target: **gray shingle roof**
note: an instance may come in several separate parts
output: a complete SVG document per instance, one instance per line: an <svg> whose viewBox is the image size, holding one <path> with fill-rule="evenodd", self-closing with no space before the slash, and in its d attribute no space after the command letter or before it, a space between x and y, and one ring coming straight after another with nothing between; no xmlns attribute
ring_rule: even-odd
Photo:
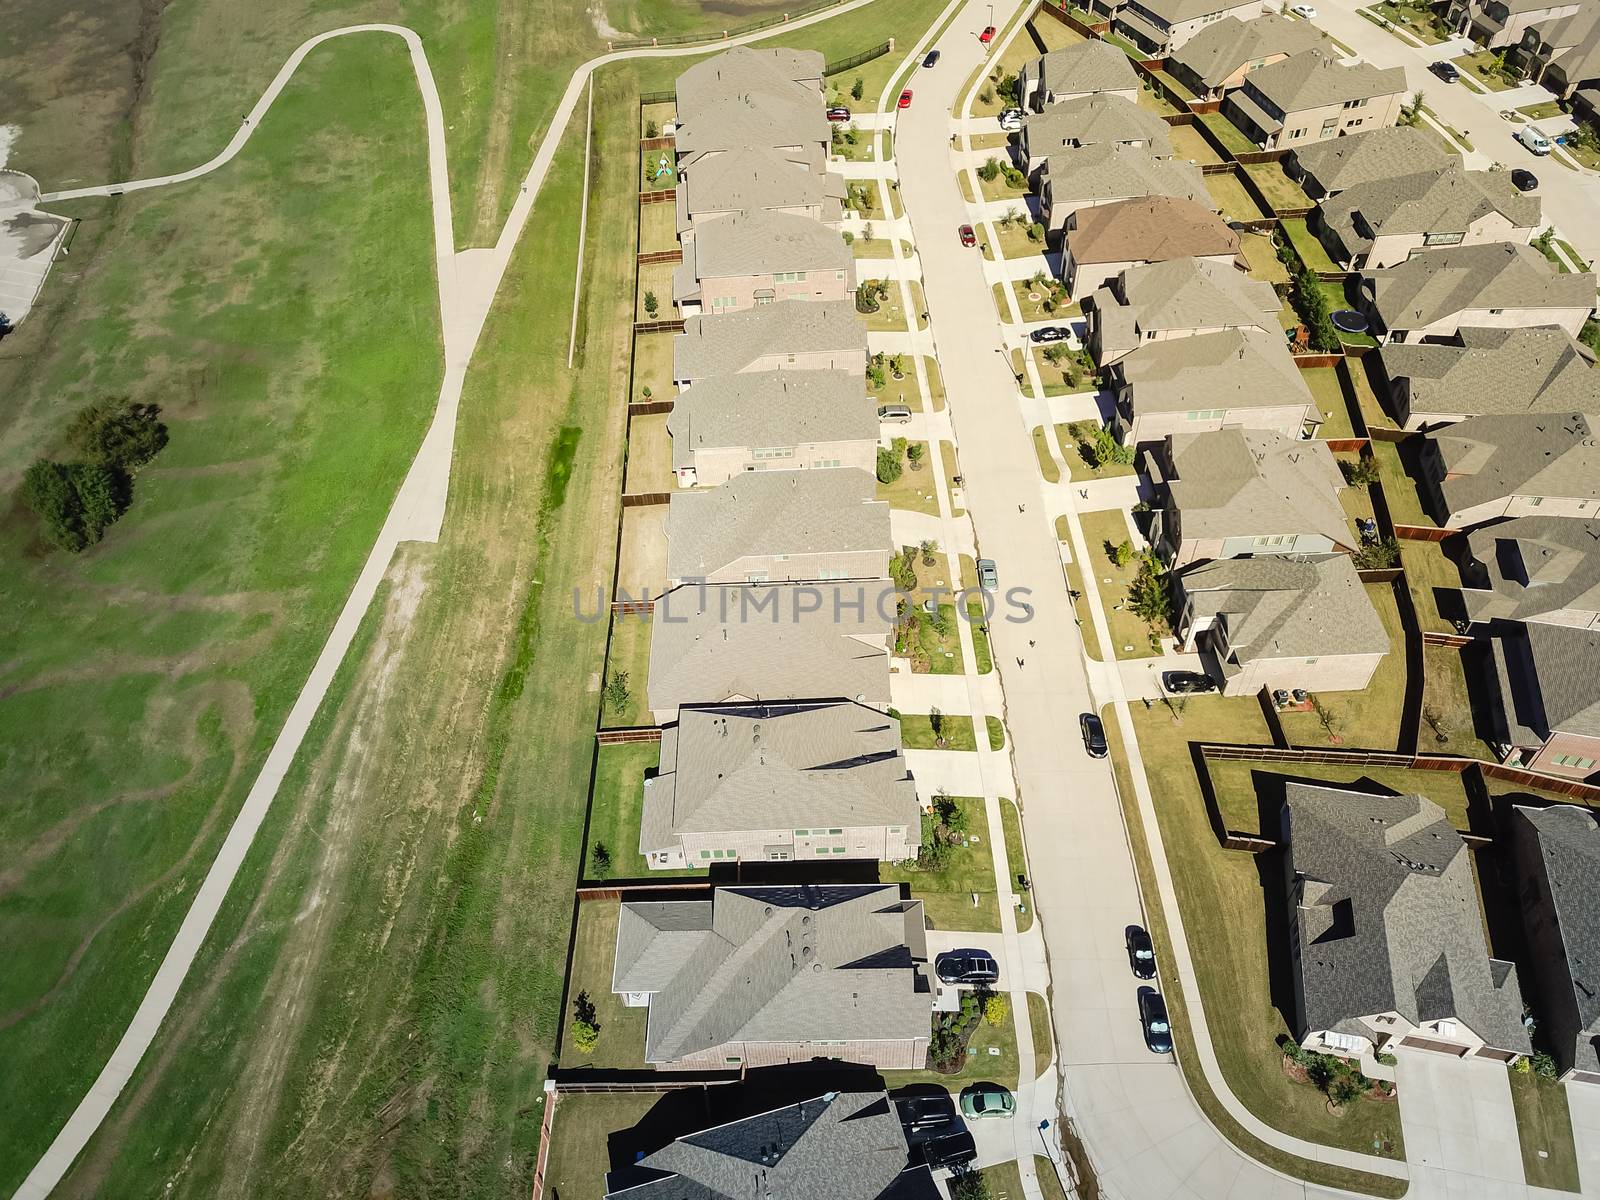
<svg viewBox="0 0 1600 1200"><path fill-rule="evenodd" d="M1231 15L1203 28L1171 55L1172 61L1186 67L1211 88L1218 87L1244 65L1256 60L1277 55L1291 55L1316 47L1328 45L1326 36L1310 22L1295 20L1276 14L1266 14L1244 22Z"/></svg>
<svg viewBox="0 0 1600 1200"><path fill-rule="evenodd" d="M741 46L691 66L679 76L676 87L678 122L676 152L689 156L750 146L774 147L827 142L830 136L820 93L814 84L799 82L822 76L822 57L815 51L761 50Z"/></svg>
<svg viewBox="0 0 1600 1200"><path fill-rule="evenodd" d="M852 251L836 231L818 221L800 215L767 210L732 214L700 222L696 229L692 250L696 279L768 274L777 272L849 270L853 263Z"/></svg>
<svg viewBox="0 0 1600 1200"><path fill-rule="evenodd" d="M1095 292L1093 321L1105 348L1115 353L1130 351L1142 342L1144 333L1255 327L1269 332L1279 328L1277 315L1283 304L1270 284L1257 280L1230 265L1188 257L1135 266L1123 272L1116 286Z"/></svg>
<svg viewBox="0 0 1600 1200"><path fill-rule="evenodd" d="M1513 495L1600 499L1600 448L1595 445L1589 419L1579 413L1475 417L1426 435L1448 475L1440 485L1447 510L1456 513Z"/></svg>
<svg viewBox="0 0 1600 1200"><path fill-rule="evenodd" d="M820 96L815 85L806 81L822 78L825 63L821 52L783 48L763 49L736 47L690 66L677 76L675 92L679 117L692 116L708 105L731 96L767 94L810 100L820 105Z"/></svg>
<svg viewBox="0 0 1600 1200"><path fill-rule="evenodd" d="M927 974L922 902L901 900L897 885L807 885L796 887L722 887L708 900L622 904L613 991L638 991L639 962L659 960L654 937L641 937L634 931L670 921L675 927L663 930L679 963L667 979L653 973L644 1060L663 1064L733 1042L908 1040L929 1037L932 993ZM678 930L692 923L699 937L691 943Z"/></svg>
<svg viewBox="0 0 1600 1200"><path fill-rule="evenodd" d="M1527 516L1472 531L1467 538L1474 584L1463 592L1469 618L1483 623L1493 620L1578 622L1593 623L1600 619L1600 522L1564 517Z"/></svg>
<svg viewBox="0 0 1600 1200"><path fill-rule="evenodd" d="M1396 1010L1413 1024L1454 1018L1494 1048L1527 1054L1532 1049L1521 1021L1522 1003L1514 966L1488 957L1470 854L1439 806L1419 795L1379 796L1288 781L1283 818L1291 870L1304 880L1304 894L1295 914L1307 1029L1372 1036L1358 1019Z"/></svg>
<svg viewBox="0 0 1600 1200"><path fill-rule="evenodd" d="M1274 556L1218 560L1187 569L1178 576L1178 586L1198 625L1219 614L1225 620L1230 650L1241 664L1262 659L1388 653L1391 649L1388 634L1349 557L1341 553L1298 557Z"/></svg>
<svg viewBox="0 0 1600 1200"><path fill-rule="evenodd" d="M668 579L704 579L744 556L831 554L881 551L885 562L891 549L889 505L875 498L876 480L865 471L853 468L747 472L711 489L673 493L667 523Z"/></svg>
<svg viewBox="0 0 1600 1200"><path fill-rule="evenodd" d="M1053 93L1077 93L1122 91L1141 88L1140 80L1126 54L1116 47L1099 40L1088 40L1051 51L1024 64L1019 74L1023 80L1037 80L1042 88Z"/></svg>
<svg viewBox="0 0 1600 1200"><path fill-rule="evenodd" d="M1117 95L1095 94L1047 106L1042 113L1025 116L1023 124L1023 144L1030 157L1040 157L1071 144L1085 145L1103 142L1149 142L1159 153L1172 154L1169 127L1159 116Z"/></svg>
<svg viewBox="0 0 1600 1200"><path fill-rule="evenodd" d="M1166 454L1174 473L1166 484L1171 501L1179 513L1182 537L1209 539L1315 533L1326 537L1336 546L1349 546L1353 537L1338 495L1344 480L1326 443L1285 438L1279 433L1230 426L1219 430L1167 437Z"/></svg>
<svg viewBox="0 0 1600 1200"><path fill-rule="evenodd" d="M1142 7L1166 21L1170 25L1208 15L1234 6L1233 0L1229 0L1225 3L1218 0L1139 0Z"/></svg>
<svg viewBox="0 0 1600 1200"><path fill-rule="evenodd" d="M1516 734L1531 731L1537 744L1557 732L1600 738L1600 652L1600 630L1532 622L1511 626L1504 635L1494 640L1500 655L1503 716L1515 744L1526 744L1527 739Z"/></svg>
<svg viewBox="0 0 1600 1200"><path fill-rule="evenodd" d="M688 317L683 333L673 340L675 380L700 380L712 376L742 372L754 361L770 355L836 351L867 353L866 325L850 300L823 302L792 300L723 315L705 314Z"/></svg>
<svg viewBox="0 0 1600 1200"><path fill-rule="evenodd" d="M1345 249L1341 259L1346 262L1369 250L1378 236L1466 233L1476 223L1497 212L1515 229L1534 229L1541 221L1541 203L1538 197L1522 193L1511 183L1509 172L1467 171L1460 164L1352 185L1321 205L1321 221Z"/></svg>
<svg viewBox="0 0 1600 1200"><path fill-rule="evenodd" d="M884 1092L849 1094L830 1092L820 1097L687 1135L607 1178L608 1200L860 1200L936 1200L940 1194L926 1165L908 1169L908 1144L896 1109Z"/></svg>
<svg viewBox="0 0 1600 1200"><path fill-rule="evenodd" d="M677 724L663 730L659 773L645 783L639 851L645 855L675 846L683 834L814 827L903 826L913 844L919 840L920 805L902 753L898 720L852 702L811 701L791 704L714 706L681 709Z"/></svg>
<svg viewBox="0 0 1600 1200"><path fill-rule="evenodd" d="M1423 131L1407 125L1364 131L1295 148L1290 155L1324 193L1331 194L1371 181L1391 178L1415 171L1437 171L1460 160L1442 149Z"/></svg>
<svg viewBox="0 0 1600 1200"><path fill-rule="evenodd" d="M791 159L765 147L739 149L706 161L686 172L676 191L685 217L701 214L823 205L827 199L840 199L845 191L841 176L821 170L820 157L815 168L795 163Z"/></svg>
<svg viewBox="0 0 1600 1200"><path fill-rule="evenodd" d="M1287 113L1291 113L1348 101L1394 95L1407 90L1404 69L1400 67L1382 69L1365 62L1346 64L1325 50L1311 49L1251 72L1246 83Z"/></svg>
<svg viewBox="0 0 1600 1200"><path fill-rule="evenodd" d="M1066 237L1067 249L1076 263L1140 263L1187 257L1237 256L1240 251L1239 237L1216 212L1192 200L1162 196L1117 201L1074 211Z"/></svg>
<svg viewBox="0 0 1600 1200"><path fill-rule="evenodd" d="M787 370L712 376L696 383L678 396L666 424L673 443L673 461L675 469L693 465L695 451L727 447L786 447L806 442L877 441L879 429L875 411L867 399L863 380L852 372Z"/></svg>
<svg viewBox="0 0 1600 1200"><path fill-rule="evenodd" d="M1362 272L1362 288L1373 297L1373 307L1386 330L1406 330L1428 325L1465 310L1484 308L1546 310L1594 308L1596 287L1594 274L1560 274L1538 251L1529 246L1512 243L1491 243L1421 252L1396 266Z"/></svg>
<svg viewBox="0 0 1600 1200"><path fill-rule="evenodd" d="M1389 379L1409 379L1408 417L1470 413L1476 416L1571 412L1600 412L1600 377L1586 348L1558 327L1505 329L1465 327L1449 341L1433 343L1391 343L1379 348L1380 360Z"/></svg>
<svg viewBox="0 0 1600 1200"><path fill-rule="evenodd" d="M778 701L841 696L881 707L889 703L888 638L893 615L892 595L880 598L887 584L863 584L686 585L668 592L655 603L648 683L649 706L656 711L683 705L742 700Z"/></svg>
<svg viewBox="0 0 1600 1200"><path fill-rule="evenodd" d="M1268 408L1304 403L1311 414L1321 415L1300 372L1279 333L1250 328L1146 343L1116 363L1116 369L1129 386L1133 415L1215 409Z"/></svg>
<svg viewBox="0 0 1600 1200"><path fill-rule="evenodd" d="M1046 161L1051 203L1056 207L1148 196L1182 197L1215 211L1216 203L1206 188L1201 170L1191 162L1171 157L1158 157L1146 147L1120 143L1098 143L1051 154Z"/></svg>

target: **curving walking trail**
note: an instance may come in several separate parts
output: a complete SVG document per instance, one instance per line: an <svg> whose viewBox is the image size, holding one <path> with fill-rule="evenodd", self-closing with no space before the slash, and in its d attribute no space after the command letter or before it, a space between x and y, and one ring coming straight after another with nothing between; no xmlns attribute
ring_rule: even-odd
<svg viewBox="0 0 1600 1200"><path fill-rule="evenodd" d="M245 148L265 115L306 57L325 42L355 34L378 33L400 37L408 48L424 107L445 370L434 416L367 559L286 720L140 1004L102 1071L17 1191L14 1200L44 1200L59 1183L109 1113L159 1031L332 682L402 541L438 541L445 513L457 412L466 371L491 305L583 90L596 69L626 59L694 56L777 36L779 26L693 46L614 51L587 61L573 72L494 247L456 250L454 242L443 109L421 39L411 28L372 22L342 27L310 37L291 54L224 148L205 164L176 174L42 194L41 202L112 196L197 180L227 165ZM781 29L802 28L862 8L873 0L847 0L833 8L791 21Z"/></svg>

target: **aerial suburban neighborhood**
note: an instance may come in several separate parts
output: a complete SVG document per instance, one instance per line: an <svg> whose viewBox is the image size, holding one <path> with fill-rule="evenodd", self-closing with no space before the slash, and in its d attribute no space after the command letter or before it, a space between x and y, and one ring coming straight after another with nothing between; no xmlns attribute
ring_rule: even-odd
<svg viewBox="0 0 1600 1200"><path fill-rule="evenodd" d="M0 1186L12 1197L506 1197L540 1200L1302 1200L1600 1195L1600 809L1600 0L934 0L606 0L539 11L482 0L422 5L20 2L0 50L0 859Z"/></svg>

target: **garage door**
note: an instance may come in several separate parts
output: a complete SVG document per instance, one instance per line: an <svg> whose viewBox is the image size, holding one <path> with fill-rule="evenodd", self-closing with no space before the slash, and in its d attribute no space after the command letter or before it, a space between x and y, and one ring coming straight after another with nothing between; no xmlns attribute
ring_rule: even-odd
<svg viewBox="0 0 1600 1200"><path fill-rule="evenodd" d="M1457 1057L1463 1057L1467 1052L1467 1048L1453 1043L1415 1036L1407 1036L1400 1039L1400 1045L1408 1047L1442 1053Z"/></svg>

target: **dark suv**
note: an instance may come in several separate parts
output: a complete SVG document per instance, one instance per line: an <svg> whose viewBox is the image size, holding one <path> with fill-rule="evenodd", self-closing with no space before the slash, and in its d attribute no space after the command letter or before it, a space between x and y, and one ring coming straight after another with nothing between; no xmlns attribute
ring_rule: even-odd
<svg viewBox="0 0 1600 1200"><path fill-rule="evenodd" d="M938 978L946 984L985 986L996 984L999 977L998 965L993 956L982 950L966 949L948 952L938 957L935 965Z"/></svg>
<svg viewBox="0 0 1600 1200"><path fill-rule="evenodd" d="M1099 717L1092 713L1083 713L1080 717L1080 728L1086 751L1091 757L1102 758L1107 757L1108 749L1103 726Z"/></svg>

